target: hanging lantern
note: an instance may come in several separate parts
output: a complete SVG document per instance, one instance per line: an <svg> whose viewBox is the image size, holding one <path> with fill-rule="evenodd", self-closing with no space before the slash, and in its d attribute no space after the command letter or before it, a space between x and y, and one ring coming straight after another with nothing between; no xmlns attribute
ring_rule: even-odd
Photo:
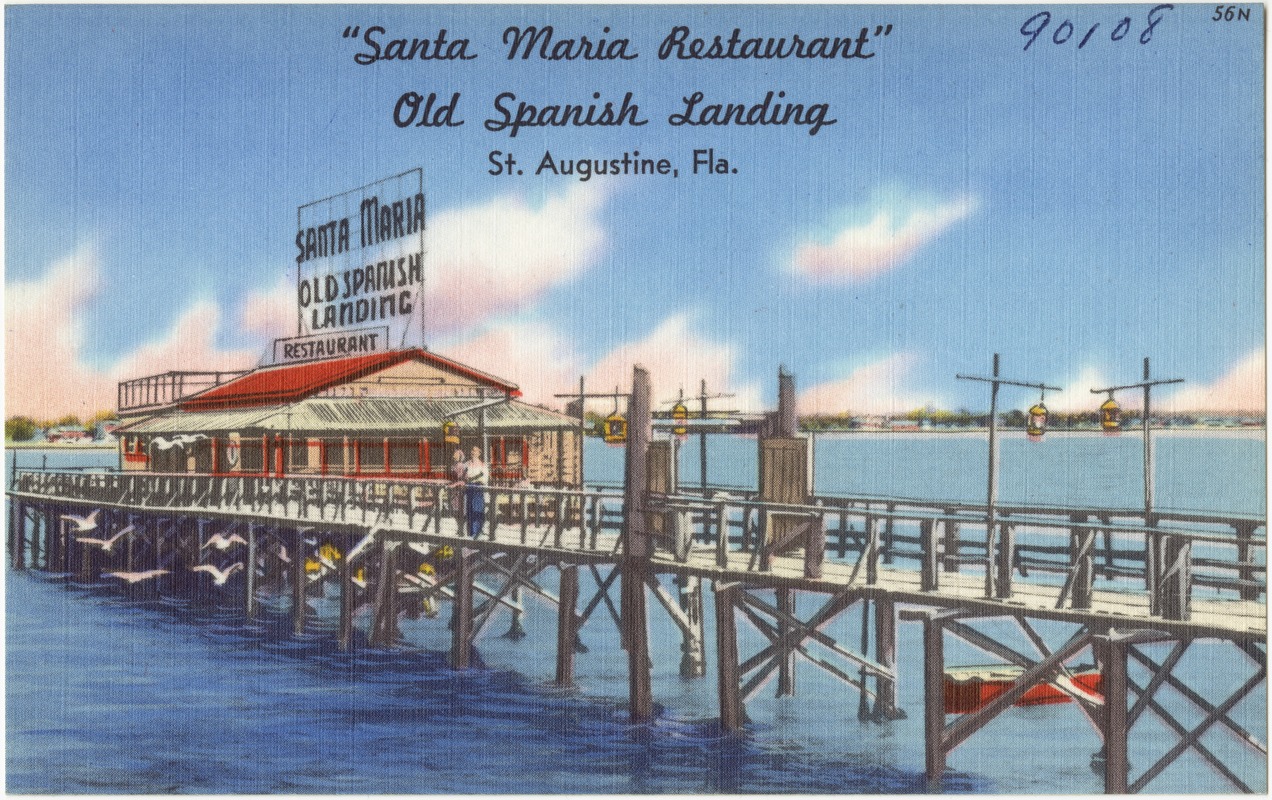
<svg viewBox="0 0 1272 800"><path fill-rule="evenodd" d="M1100 418L1102 431L1107 435L1117 435L1121 429L1121 409L1110 393L1109 397L1100 407Z"/></svg>
<svg viewBox="0 0 1272 800"><path fill-rule="evenodd" d="M1041 399L1040 401L1029 409L1026 430L1028 438L1032 441L1041 441L1046 430L1048 415L1048 411Z"/></svg>
<svg viewBox="0 0 1272 800"><path fill-rule="evenodd" d="M443 440L444 444L449 445L460 445L459 429L457 423L450 421L445 421L442 426Z"/></svg>
<svg viewBox="0 0 1272 800"><path fill-rule="evenodd" d="M683 403L679 402L672 409L671 414L673 421L673 434L680 437L686 436L687 432L688 409Z"/></svg>
<svg viewBox="0 0 1272 800"><path fill-rule="evenodd" d="M620 445L625 443L627 439L627 422L625 418L615 410L612 414L605 418L603 422L603 439L606 444Z"/></svg>

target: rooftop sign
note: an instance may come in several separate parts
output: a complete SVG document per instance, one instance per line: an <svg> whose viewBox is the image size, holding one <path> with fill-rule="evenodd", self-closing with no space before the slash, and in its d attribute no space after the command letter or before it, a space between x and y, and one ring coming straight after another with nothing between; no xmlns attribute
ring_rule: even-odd
<svg viewBox="0 0 1272 800"><path fill-rule="evenodd" d="M389 329L377 350L424 344L422 306L425 205L420 167L298 208L295 259L297 266L297 338L322 334L323 342L337 342L371 322ZM311 348L291 339L276 342L275 360L285 361L289 341L294 351L326 349L315 340Z"/></svg>
<svg viewBox="0 0 1272 800"><path fill-rule="evenodd" d="M277 364L308 361L384 352L389 349L389 329L384 326L353 330L343 330L292 338L277 339L274 343L273 362Z"/></svg>

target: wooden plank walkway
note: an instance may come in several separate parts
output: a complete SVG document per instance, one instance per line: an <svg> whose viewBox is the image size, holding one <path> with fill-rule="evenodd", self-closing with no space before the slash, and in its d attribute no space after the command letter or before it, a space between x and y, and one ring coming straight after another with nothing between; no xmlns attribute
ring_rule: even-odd
<svg viewBox="0 0 1272 800"><path fill-rule="evenodd" d="M1100 626L1150 628L1174 635L1267 638L1266 601L1192 597L1189 620L1168 620L1152 615L1141 580L1124 579L1126 590L1095 589L1089 609L1057 608L1061 595L1060 585L1017 579L1010 598L986 598L984 571L941 572L939 589L924 592L920 570L879 565L873 582L867 582L865 567L857 568L856 559L826 558L819 578L807 577L801 552L772 555L770 569L761 571L757 551L729 549L721 566L718 545L693 543L681 559L669 549L657 548L649 561L651 572L685 574L723 582L737 582L748 588L785 588L833 594L849 590L895 602L941 608L964 608L978 614L1014 614ZM193 505L146 506L49 496L42 493L11 491L10 497L35 503L53 501L76 506L113 508L119 511L221 519L226 522L368 533L397 540L466 546L484 552L526 553L565 563L615 564L622 556L618 531L575 519L572 524L532 523L505 520L486 525L479 539L461 536L461 521L455 514L424 507L409 511L402 504L344 507L344 520L333 505L305 504L295 500L272 503L271 510Z"/></svg>

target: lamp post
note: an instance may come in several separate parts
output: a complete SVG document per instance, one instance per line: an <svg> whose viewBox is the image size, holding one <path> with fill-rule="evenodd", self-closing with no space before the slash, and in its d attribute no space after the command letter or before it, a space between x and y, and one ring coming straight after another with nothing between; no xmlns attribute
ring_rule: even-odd
<svg viewBox="0 0 1272 800"><path fill-rule="evenodd" d="M987 558L992 559L995 534L999 463L997 447L997 398L1000 385L1008 385L1041 390L1061 391L1060 387L1049 386L1041 383L1033 383L1003 379L999 377L1000 358L998 353L993 353L992 376L988 377L956 375L957 379L985 382L991 384L991 401L989 423L989 445L986 514L986 536ZM985 585L987 597L1010 598L1012 593L1011 582L1014 548L1009 531L1004 531L999 550L996 582L992 564L987 564Z"/></svg>
<svg viewBox="0 0 1272 800"><path fill-rule="evenodd" d="M1143 357L1143 381L1139 383L1089 390L1094 394L1108 393L1110 400L1114 392L1128 389L1141 388L1143 392L1143 417L1142 421L1143 443L1143 476L1145 524L1151 526L1154 522L1152 518L1154 503L1153 453L1150 420L1151 416L1150 391L1152 386L1184 382L1184 378L1150 380L1150 358Z"/></svg>
<svg viewBox="0 0 1272 800"><path fill-rule="evenodd" d="M1151 388L1156 385L1184 382L1182 378L1151 380L1150 358L1143 357L1143 380L1138 383L1090 390L1094 394L1107 393L1110 400L1115 392L1127 389L1141 388L1143 393L1142 429L1143 435L1143 485L1144 523L1149 529L1156 525L1154 510L1154 468L1151 429ZM1159 539L1151 534L1146 536L1145 544L1146 576L1146 587L1150 595L1151 613L1156 614L1163 613L1162 588L1165 578L1161 572L1162 554ZM1176 609L1175 614L1186 613Z"/></svg>

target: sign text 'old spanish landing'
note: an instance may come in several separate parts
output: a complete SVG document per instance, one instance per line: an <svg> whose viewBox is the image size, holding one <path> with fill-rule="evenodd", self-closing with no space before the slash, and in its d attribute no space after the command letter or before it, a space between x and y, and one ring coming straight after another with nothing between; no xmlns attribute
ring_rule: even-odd
<svg viewBox="0 0 1272 800"><path fill-rule="evenodd" d="M297 265L297 336L323 335L324 341L343 341L355 329L374 324L389 329L384 346L424 345L422 308L425 205L420 167L298 208L295 258Z"/></svg>

